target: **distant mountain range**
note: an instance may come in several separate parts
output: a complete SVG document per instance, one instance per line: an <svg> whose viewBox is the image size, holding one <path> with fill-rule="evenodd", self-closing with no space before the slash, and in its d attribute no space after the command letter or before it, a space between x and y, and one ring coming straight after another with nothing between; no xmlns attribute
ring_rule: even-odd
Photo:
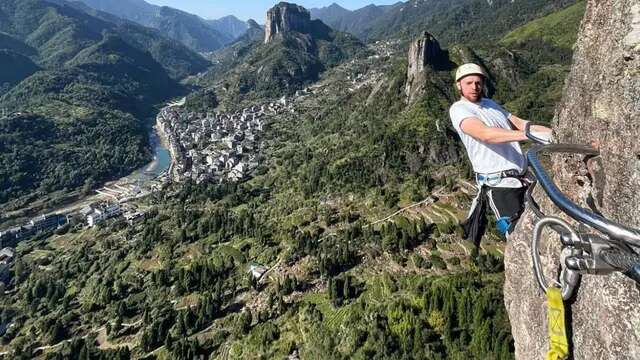
<svg viewBox="0 0 640 360"><path fill-rule="evenodd" d="M215 20L206 20L192 14L172 8L153 5L141 0L81 0L79 1L93 9L114 15L160 31L167 36L181 42L196 51L207 52L216 50L231 42L243 34L249 26L233 16L228 16Z"/></svg>
<svg viewBox="0 0 640 360"><path fill-rule="evenodd" d="M215 79L231 69L241 64L252 52L256 47L263 43L265 36L264 28L253 20L249 19L247 23L249 27L244 33L230 44L224 48L216 51L211 55L212 66L198 81L201 85L206 86L211 85L211 79Z"/></svg>
<svg viewBox="0 0 640 360"><path fill-rule="evenodd" d="M345 9L334 3L327 7L310 9L311 17L322 21L336 30L347 31L364 40L401 36L408 39L424 31L428 31L436 36L444 44L456 42L478 42L488 43L499 39L510 30L531 20L543 16L572 4L576 0L530 0L526 1L516 0L410 0L391 5L381 6L371 5L352 11ZM502 20L496 22L496 17Z"/></svg>
<svg viewBox="0 0 640 360"><path fill-rule="evenodd" d="M244 22L238 19L234 15L230 15L214 20L206 20L206 23L221 33L226 35L234 40L238 38L244 34L248 30L249 26L248 22Z"/></svg>
<svg viewBox="0 0 640 360"><path fill-rule="evenodd" d="M371 4L362 8L352 11L346 9L335 3L323 8L313 8L309 10L313 19L319 19L331 27L337 30L349 32L363 38L369 29L375 27L377 21L390 11L397 7L402 5L402 1L393 5L379 6Z"/></svg>

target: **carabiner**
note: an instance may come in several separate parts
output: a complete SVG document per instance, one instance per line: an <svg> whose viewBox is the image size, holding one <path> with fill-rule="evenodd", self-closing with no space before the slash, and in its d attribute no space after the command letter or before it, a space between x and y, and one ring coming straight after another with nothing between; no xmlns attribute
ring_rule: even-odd
<svg viewBox="0 0 640 360"><path fill-rule="evenodd" d="M579 236L567 222L559 218L550 216L543 218L537 222L534 228L531 246L531 252L535 274L539 285L544 292L547 292L548 285L543 273L538 250L539 248L539 240L545 227L550 226L554 231L558 232L558 227L564 228L567 232L559 234L562 236L569 236L574 239L579 240ZM579 272L566 267L565 260L567 257L576 255L575 251L581 251L572 247L563 247L563 251L561 255L561 271L559 275L562 297L565 301L571 298L579 282L581 276Z"/></svg>

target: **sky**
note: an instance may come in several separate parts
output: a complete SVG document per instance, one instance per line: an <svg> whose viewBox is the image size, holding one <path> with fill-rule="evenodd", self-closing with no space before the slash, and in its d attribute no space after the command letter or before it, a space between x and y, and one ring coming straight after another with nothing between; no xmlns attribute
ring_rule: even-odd
<svg viewBox="0 0 640 360"><path fill-rule="evenodd" d="M267 10L280 1L276 0L146 0L147 2L158 5L171 7L195 14L206 19L215 19L230 15L234 15L238 18L245 21L251 18L263 25ZM287 2L294 3L309 8L318 8L328 6L334 2L347 9L354 10L363 7L372 3L378 5L384 5L396 3L401 0L288 0Z"/></svg>

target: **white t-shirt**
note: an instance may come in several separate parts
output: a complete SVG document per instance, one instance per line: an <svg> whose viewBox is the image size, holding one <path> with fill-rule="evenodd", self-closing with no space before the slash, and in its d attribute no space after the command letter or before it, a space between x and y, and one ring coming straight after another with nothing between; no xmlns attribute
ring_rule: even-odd
<svg viewBox="0 0 640 360"><path fill-rule="evenodd" d="M511 124L508 119L510 114L499 105L492 100L487 98L482 98L478 105L463 98L452 105L449 112L452 123L455 129L458 133L464 145L475 172L484 174L497 172L514 169L520 172L525 168L526 162L518 142L514 142L499 144L490 144L479 141L468 135L461 130L460 125L464 119L472 117L478 118L487 126L507 129L511 129Z"/></svg>

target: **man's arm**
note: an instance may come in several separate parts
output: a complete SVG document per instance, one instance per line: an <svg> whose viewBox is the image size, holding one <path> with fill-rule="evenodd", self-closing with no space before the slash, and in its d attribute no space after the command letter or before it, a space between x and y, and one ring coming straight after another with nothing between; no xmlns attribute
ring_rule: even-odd
<svg viewBox="0 0 640 360"><path fill-rule="evenodd" d="M491 127L484 124L480 119L474 117L470 117L462 120L460 128L464 133L471 136L479 141L491 144L509 143L510 142L528 140L523 130L514 130Z"/></svg>
<svg viewBox="0 0 640 360"><path fill-rule="evenodd" d="M519 130L524 131L525 129L526 123L530 121L522 119L512 114L511 114L509 118L509 121ZM549 128L544 126L538 125L532 125L530 129L533 132L547 133L551 133L553 131Z"/></svg>

